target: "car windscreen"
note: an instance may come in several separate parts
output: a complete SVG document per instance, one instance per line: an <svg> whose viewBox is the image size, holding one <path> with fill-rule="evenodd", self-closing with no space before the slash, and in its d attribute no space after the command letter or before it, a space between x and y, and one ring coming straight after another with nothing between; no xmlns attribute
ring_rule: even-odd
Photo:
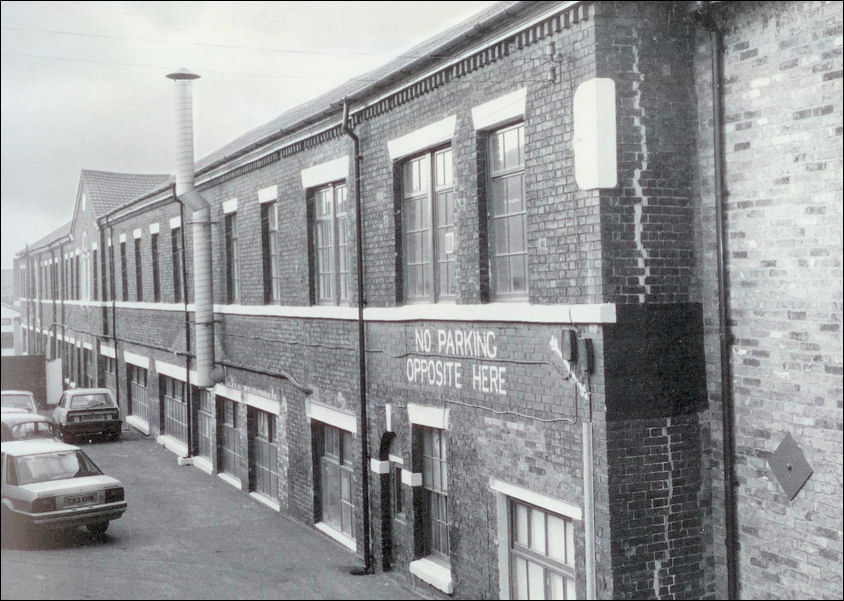
<svg viewBox="0 0 844 601"><path fill-rule="evenodd" d="M99 469L81 450L69 450L57 452L18 456L15 461L18 483L20 485L74 478L101 475L102 473Z"/></svg>
<svg viewBox="0 0 844 601"><path fill-rule="evenodd" d="M7 408L24 409L28 411L32 409L32 401L28 395L18 394L2 394L2 407Z"/></svg>
<svg viewBox="0 0 844 601"><path fill-rule="evenodd" d="M55 433L52 424L48 422L36 421L32 422L24 422L13 425L11 429L13 438L17 439L38 438L51 438L55 437Z"/></svg>
<svg viewBox="0 0 844 601"><path fill-rule="evenodd" d="M94 393L90 394L86 394L72 395L70 408L75 410L82 409L112 408L115 406L113 401L108 394L102 393Z"/></svg>

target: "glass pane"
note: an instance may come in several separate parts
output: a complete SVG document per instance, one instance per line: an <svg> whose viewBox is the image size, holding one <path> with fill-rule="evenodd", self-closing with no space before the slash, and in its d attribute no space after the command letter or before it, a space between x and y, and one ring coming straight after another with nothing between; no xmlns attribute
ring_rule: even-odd
<svg viewBox="0 0 844 601"><path fill-rule="evenodd" d="M528 562L528 593L530 599L545 599L545 594L544 569L540 566L532 562Z"/></svg>
<svg viewBox="0 0 844 601"><path fill-rule="evenodd" d="M566 543L565 522L557 516L547 515L548 531L548 556L562 563L566 563Z"/></svg>
<svg viewBox="0 0 844 601"><path fill-rule="evenodd" d="M502 134L495 134L490 139L490 168L492 172L499 171L504 168L504 140Z"/></svg>
<svg viewBox="0 0 844 601"><path fill-rule="evenodd" d="M561 575L554 573L548 571L549 581L549 592L550 594L549 598L555 600L561 600L565 599L564 592L564 585L565 587L564 579Z"/></svg>
<svg viewBox="0 0 844 601"><path fill-rule="evenodd" d="M514 541L526 546L528 545L528 534L529 530L528 523L528 509L525 505L517 504L516 503L515 507L514 534L513 532Z"/></svg>
<svg viewBox="0 0 844 601"><path fill-rule="evenodd" d="M527 563L525 559L516 556L514 563L513 574L514 585L513 587L516 599L528 599L527 574Z"/></svg>
<svg viewBox="0 0 844 601"><path fill-rule="evenodd" d="M576 599L575 582L573 579L565 579L566 593L566 599Z"/></svg>
<svg viewBox="0 0 844 601"><path fill-rule="evenodd" d="M490 193L491 201L489 209L491 215L494 216L500 215L506 213L506 197L507 193L506 186L506 180L502 179L495 179L490 182Z"/></svg>
<svg viewBox="0 0 844 601"><path fill-rule="evenodd" d="M505 168L513 168L521 165L521 150L519 142L519 133L518 129L512 129L504 132L504 145L505 149L504 160L504 164Z"/></svg>
<svg viewBox="0 0 844 601"><path fill-rule="evenodd" d="M509 252L514 253L522 253L525 249L525 240L524 219L524 215L518 215L507 219L508 225Z"/></svg>
<svg viewBox="0 0 844 601"><path fill-rule="evenodd" d="M523 179L522 174L506 178L507 211L510 213L522 211L524 210L523 192L523 187L522 183Z"/></svg>
<svg viewBox="0 0 844 601"><path fill-rule="evenodd" d="M545 515L543 512L536 510L530 510L530 518L531 538L530 547L541 554L546 554L546 540L545 519Z"/></svg>
<svg viewBox="0 0 844 601"><path fill-rule="evenodd" d="M525 266L526 260L526 255L518 255L510 258L510 262L512 282L512 292L526 292Z"/></svg>
<svg viewBox="0 0 844 601"><path fill-rule="evenodd" d="M501 293L506 293L511 291L509 272L509 262L506 257L495 260L495 282L496 292Z"/></svg>
<svg viewBox="0 0 844 601"><path fill-rule="evenodd" d="M351 476L349 472L341 470L341 499L347 502L351 502Z"/></svg>
<svg viewBox="0 0 844 601"><path fill-rule="evenodd" d="M494 254L497 255L506 254L508 251L508 240L509 238L507 228L508 218L498 218L493 221Z"/></svg>
<svg viewBox="0 0 844 601"><path fill-rule="evenodd" d="M353 438L351 433L343 431L342 434L342 443L343 445L342 452L343 464L352 464L353 460L354 453L353 448Z"/></svg>
<svg viewBox="0 0 844 601"><path fill-rule="evenodd" d="M566 521L566 563L573 568L575 565L574 555L575 551L574 542L574 530L573 523Z"/></svg>

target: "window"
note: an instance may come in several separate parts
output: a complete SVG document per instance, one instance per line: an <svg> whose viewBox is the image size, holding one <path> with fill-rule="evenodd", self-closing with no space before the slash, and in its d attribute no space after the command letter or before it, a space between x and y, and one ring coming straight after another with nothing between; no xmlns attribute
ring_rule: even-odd
<svg viewBox="0 0 844 601"><path fill-rule="evenodd" d="M448 561L449 553L448 514L448 474L446 458L446 442L442 430L429 428L421 428L424 501L424 534L423 555L430 555Z"/></svg>
<svg viewBox="0 0 844 601"><path fill-rule="evenodd" d="M159 376L159 390L163 409L164 425L162 433L172 437L187 445L187 404L185 395L186 387L184 382L165 376Z"/></svg>
<svg viewBox="0 0 844 601"><path fill-rule="evenodd" d="M240 302L240 281L239 264L237 240L237 213L231 213L225 216L226 259L227 279L227 303L234 304Z"/></svg>
<svg viewBox="0 0 844 601"><path fill-rule="evenodd" d="M354 538L354 530L353 526L354 508L352 483L353 465L353 438L351 433L328 425L322 425L322 454L320 460L320 477L322 521L350 538Z"/></svg>
<svg viewBox="0 0 844 601"><path fill-rule="evenodd" d="M126 243L121 241L120 246L121 275L122 296L122 300L128 301L128 279L127 266Z"/></svg>
<svg viewBox="0 0 844 601"><path fill-rule="evenodd" d="M182 271L182 265L181 261L182 251L181 228L172 228L171 233L172 263L174 300L177 304L183 301L182 294L183 290Z"/></svg>
<svg viewBox="0 0 844 601"><path fill-rule="evenodd" d="M446 148L407 160L402 167L402 200L403 246L404 263L403 270L405 299L410 300L438 300L456 297L456 277L455 204L453 186L452 149Z"/></svg>
<svg viewBox="0 0 844 601"><path fill-rule="evenodd" d="M510 553L510 577L511 599L575 599L575 584L574 537L572 521L530 505L511 499L509 503Z"/></svg>
<svg viewBox="0 0 844 601"><path fill-rule="evenodd" d="M274 500L278 499L279 480L278 475L276 417L270 413L249 407L248 413L251 448L250 458L252 463L250 489Z"/></svg>
<svg viewBox="0 0 844 601"><path fill-rule="evenodd" d="M492 295L497 298L526 297L528 292L527 275L527 248L525 191L524 180L524 124L519 124L492 133L489 138L488 158L489 172L489 193L488 204Z"/></svg>
<svg viewBox="0 0 844 601"><path fill-rule="evenodd" d="M266 304L280 301L281 287L281 281L278 251L278 226L277 203L269 202L261 205L261 215L263 250L264 298Z"/></svg>
<svg viewBox="0 0 844 601"><path fill-rule="evenodd" d="M158 241L159 234L153 233L151 236L151 250L152 268L153 300L157 303L161 301L160 274L160 263Z"/></svg>
<svg viewBox="0 0 844 601"><path fill-rule="evenodd" d="M72 259L73 263L73 273L74 277L73 282L73 291L74 299L79 300L80 298L80 257L78 254Z"/></svg>
<svg viewBox="0 0 844 601"><path fill-rule="evenodd" d="M314 238L316 261L316 285L317 301L322 304L336 304L349 301L349 247L350 243L348 211L347 188L345 184L339 183L317 189L314 194L315 209Z"/></svg>
<svg viewBox="0 0 844 601"><path fill-rule="evenodd" d="M104 372L102 385L110 390L114 398L116 398L116 359L109 357L103 357Z"/></svg>
<svg viewBox="0 0 844 601"><path fill-rule="evenodd" d="M92 296L93 300L99 300L98 265L98 250L94 249L92 252L92 267L91 265L92 273L92 281L91 286Z"/></svg>
<svg viewBox="0 0 844 601"><path fill-rule="evenodd" d="M218 464L220 471L238 477L239 470L240 440L238 429L238 409L236 401L218 397L217 411L219 431L219 443Z"/></svg>
<svg viewBox="0 0 844 601"><path fill-rule="evenodd" d="M136 288L136 299L139 303L143 301L143 282L141 256L141 238L135 238L134 243L134 252Z"/></svg>
<svg viewBox="0 0 844 601"><path fill-rule="evenodd" d="M151 417L151 410L149 405L147 384L148 376L148 370L131 364L127 364L127 375L129 398L128 397L129 413L133 416L140 418L144 423L149 424Z"/></svg>

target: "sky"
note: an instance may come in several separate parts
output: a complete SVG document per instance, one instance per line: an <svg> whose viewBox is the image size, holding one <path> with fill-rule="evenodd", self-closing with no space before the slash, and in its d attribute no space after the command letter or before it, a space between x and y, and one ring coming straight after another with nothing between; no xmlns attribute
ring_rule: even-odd
<svg viewBox="0 0 844 601"><path fill-rule="evenodd" d="M138 173L172 173L174 113L172 83L164 75L183 67L202 75L194 85L196 158L202 158L243 133L352 78L382 65L412 46L482 10L494 2L6 2L2 3L1 97L2 179L0 199L3 269L12 267L14 253L71 219L81 169Z"/></svg>

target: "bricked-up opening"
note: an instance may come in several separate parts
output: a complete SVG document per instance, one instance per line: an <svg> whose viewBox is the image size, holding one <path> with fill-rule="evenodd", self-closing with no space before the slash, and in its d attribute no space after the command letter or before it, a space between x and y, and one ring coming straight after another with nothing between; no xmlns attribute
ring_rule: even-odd
<svg viewBox="0 0 844 601"><path fill-rule="evenodd" d="M180 303L187 299L182 299L182 277L183 279L181 258L182 250L181 231L181 227L171 228L171 251L173 282L173 297L175 303Z"/></svg>
<svg viewBox="0 0 844 601"><path fill-rule="evenodd" d="M280 301L281 295L281 281L278 232L278 202L266 202L261 205L262 262L262 268L264 288L264 304L276 303Z"/></svg>
<svg viewBox="0 0 844 601"><path fill-rule="evenodd" d="M141 238L135 238L134 243L135 280L136 288L136 299L139 303L143 301L143 274L141 254Z"/></svg>
<svg viewBox="0 0 844 601"><path fill-rule="evenodd" d="M225 233L226 267L227 304L235 304L240 302L240 271L238 241L238 226L237 213L230 213L225 216Z"/></svg>
<svg viewBox="0 0 844 601"><path fill-rule="evenodd" d="M159 240L159 233L152 233L150 240L151 250L152 272L153 296L153 300L157 303L161 301L160 271Z"/></svg>

